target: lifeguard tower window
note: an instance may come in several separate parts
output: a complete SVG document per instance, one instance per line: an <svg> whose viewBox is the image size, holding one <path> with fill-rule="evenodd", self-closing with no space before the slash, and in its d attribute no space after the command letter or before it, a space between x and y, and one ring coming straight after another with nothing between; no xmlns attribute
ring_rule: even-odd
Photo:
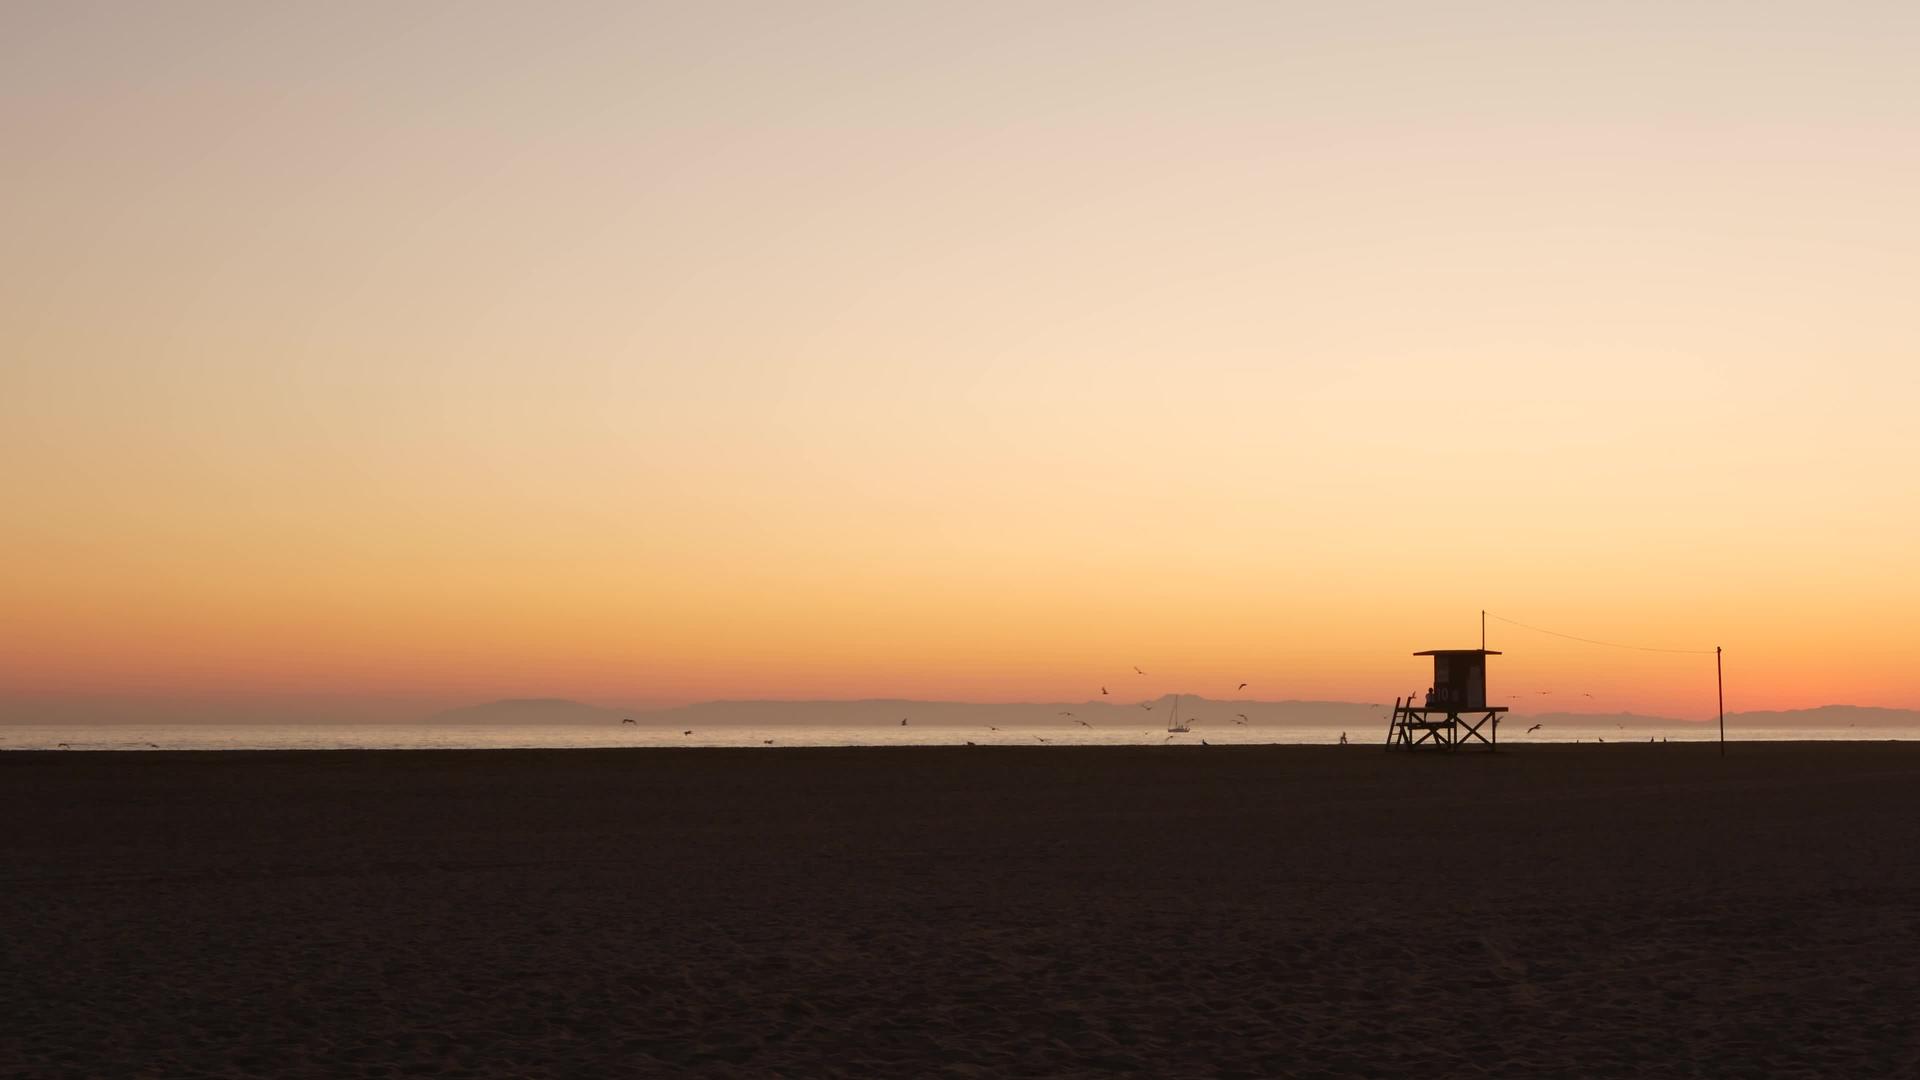
<svg viewBox="0 0 1920 1080"><path fill-rule="evenodd" d="M1486 709L1486 656L1499 654L1488 650L1433 650L1416 654L1430 656L1434 658L1434 675L1428 706L1470 711Z"/></svg>

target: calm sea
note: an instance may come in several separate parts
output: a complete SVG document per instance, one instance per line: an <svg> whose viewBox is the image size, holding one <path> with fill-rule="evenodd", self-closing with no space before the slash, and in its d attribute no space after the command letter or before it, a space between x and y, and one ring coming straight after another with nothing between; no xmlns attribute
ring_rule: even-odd
<svg viewBox="0 0 1920 1080"><path fill-rule="evenodd" d="M681 731L621 724L464 726L390 723L131 725L0 725L0 751L68 749L78 751L600 748L607 747L764 747L902 746L979 745L983 746L1168 745L1333 744L1343 732L1335 727L1196 726L1191 733L1171 736L1151 726L1109 730L1039 725L990 731L983 727L716 728L683 735ZM1711 725L1684 725L1671 728L1561 725L1531 734L1515 731L1511 722L1501 730L1502 744L1594 742L1624 743L1712 741L1718 733ZM1729 727L1729 740L1920 740L1920 728L1772 728L1743 730ZM1344 730L1354 745L1379 745L1385 736L1384 723L1379 730Z"/></svg>

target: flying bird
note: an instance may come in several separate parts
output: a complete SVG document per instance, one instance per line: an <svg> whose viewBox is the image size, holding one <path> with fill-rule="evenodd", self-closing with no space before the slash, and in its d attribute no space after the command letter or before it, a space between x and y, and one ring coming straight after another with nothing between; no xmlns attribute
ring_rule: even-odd
<svg viewBox="0 0 1920 1080"><path fill-rule="evenodd" d="M626 725L633 725L637 722L630 718L623 718L621 722Z"/></svg>
<svg viewBox="0 0 1920 1080"><path fill-rule="evenodd" d="M1536 723L1528 728L1526 733L1531 733L1541 728L1542 724L1540 723Z"/></svg>
<svg viewBox="0 0 1920 1080"><path fill-rule="evenodd" d="M1067 717L1071 717L1075 714L1069 711L1060 711L1057 715Z"/></svg>
<svg viewBox="0 0 1920 1080"><path fill-rule="evenodd" d="M763 740L763 745L774 745L774 740L770 739Z"/></svg>
<svg viewBox="0 0 1920 1080"><path fill-rule="evenodd" d="M1149 702L1144 702L1139 705L1144 710L1152 711L1153 704Z"/></svg>
<svg viewBox="0 0 1920 1080"><path fill-rule="evenodd" d="M1109 694L1108 689L1103 685L1101 688L1101 694L1104 696Z"/></svg>
<svg viewBox="0 0 1920 1080"><path fill-rule="evenodd" d="M57 748L66 749L70 749L70 745L66 742L62 742L57 744Z"/></svg>
<svg viewBox="0 0 1920 1080"><path fill-rule="evenodd" d="M683 736L690 736L694 733L692 729L688 729L683 731Z"/></svg>
<svg viewBox="0 0 1920 1080"><path fill-rule="evenodd" d="M1082 719L1076 719L1076 723L1084 727L1091 728L1091 724L1089 722Z"/></svg>
<svg viewBox="0 0 1920 1080"><path fill-rule="evenodd" d="M989 730L996 732L999 730L996 726L989 725Z"/></svg>
<svg viewBox="0 0 1920 1080"><path fill-rule="evenodd" d="M1044 744L1050 741L1044 737L1039 736L1035 735L1036 740Z"/></svg>
<svg viewBox="0 0 1920 1080"><path fill-rule="evenodd" d="M1145 675L1146 673L1136 665L1133 668L1134 672L1139 675Z"/></svg>
<svg viewBox="0 0 1920 1080"><path fill-rule="evenodd" d="M900 726L908 726L908 718L902 718L900 721Z"/></svg>
<svg viewBox="0 0 1920 1080"><path fill-rule="evenodd" d="M1244 725L1248 723L1248 718L1245 713L1235 714L1238 718L1238 722Z"/></svg>
<svg viewBox="0 0 1920 1080"><path fill-rule="evenodd" d="M1243 682L1238 685L1237 690L1244 690L1249 684L1245 682Z"/></svg>

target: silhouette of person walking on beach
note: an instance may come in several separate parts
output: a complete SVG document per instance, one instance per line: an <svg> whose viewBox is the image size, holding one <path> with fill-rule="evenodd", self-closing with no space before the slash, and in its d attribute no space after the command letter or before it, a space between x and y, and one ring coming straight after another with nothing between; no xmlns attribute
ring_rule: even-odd
<svg viewBox="0 0 1920 1080"><path fill-rule="evenodd" d="M1339 737L1338 744L1343 746L1348 744L1348 739L1347 734L1343 731Z"/></svg>

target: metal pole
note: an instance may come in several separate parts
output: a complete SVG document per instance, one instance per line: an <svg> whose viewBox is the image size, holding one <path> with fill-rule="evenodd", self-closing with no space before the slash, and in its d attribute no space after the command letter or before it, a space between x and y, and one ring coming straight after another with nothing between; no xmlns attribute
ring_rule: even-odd
<svg viewBox="0 0 1920 1080"><path fill-rule="evenodd" d="M1725 751L1724 694L1724 686L1721 656L1722 648L1716 645L1716 676L1719 710L1720 755L1724 757Z"/></svg>
<svg viewBox="0 0 1920 1080"><path fill-rule="evenodd" d="M1481 617L1480 621L1481 637L1480 647L1483 653L1486 647L1486 613L1483 608L1480 613Z"/></svg>

